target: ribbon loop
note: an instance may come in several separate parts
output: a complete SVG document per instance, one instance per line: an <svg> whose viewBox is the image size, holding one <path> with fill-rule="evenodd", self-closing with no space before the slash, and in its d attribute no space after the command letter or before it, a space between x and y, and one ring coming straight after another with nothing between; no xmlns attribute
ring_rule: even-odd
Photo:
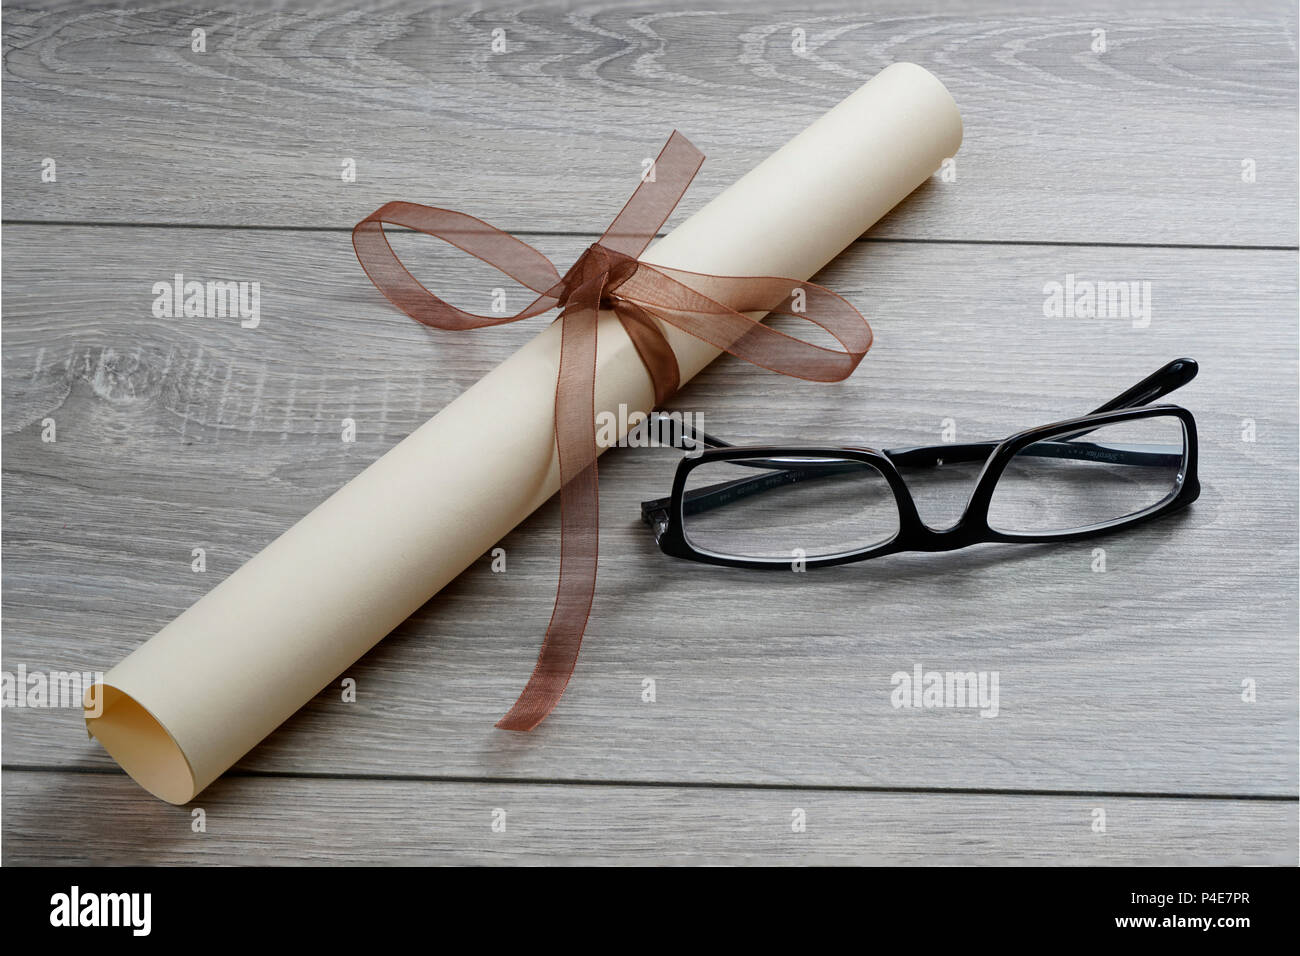
<svg viewBox="0 0 1300 956"><path fill-rule="evenodd" d="M395 306L415 320L432 327L448 330L465 330L505 324L544 313L556 306L554 290L561 278L553 263L535 248L481 220L459 212L394 200L384 205L356 225L351 234L356 256L371 281ZM438 238L487 263L539 295L535 301L515 315L482 316L456 308L430 292L406 268L394 252L383 229L384 223L400 226Z"/></svg>
<svg viewBox="0 0 1300 956"><path fill-rule="evenodd" d="M847 301L820 285L787 278L719 276L649 265L637 260L677 205L705 158L685 137L674 131L638 186L601 238L586 249L562 277L551 261L533 247L479 219L455 211L397 201L387 203L357 224L352 235L356 255L369 278L396 307L421 323L441 329L460 330L502 325L560 308L561 348L554 404L554 422L561 481L561 559L556 601L535 669L516 703L496 726L513 730L532 730L557 706L574 669L594 598L598 544L598 496L595 398L597 326L601 309L614 312L654 383L655 406L662 405L680 386L680 369L663 326L673 327L752 363L800 379L827 382L848 378L871 347L872 333L864 317ZM439 238L488 263L538 295L536 299L515 315L483 316L460 310L433 294L409 272L392 249L383 224L400 226ZM832 337L842 348L828 348L770 328L749 313L775 313L810 321Z"/></svg>

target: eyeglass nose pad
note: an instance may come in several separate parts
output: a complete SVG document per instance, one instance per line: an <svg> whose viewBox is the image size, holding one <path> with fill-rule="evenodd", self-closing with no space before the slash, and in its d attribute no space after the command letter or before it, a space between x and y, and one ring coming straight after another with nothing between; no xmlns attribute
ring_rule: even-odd
<svg viewBox="0 0 1300 956"><path fill-rule="evenodd" d="M881 452L894 466L903 488L894 490L900 508L910 509L927 534L935 537L952 535L959 532L964 518L978 492L987 459L980 461L947 461L940 452L917 461L914 457L900 465L889 452ZM941 468L945 473L935 481L942 490L939 494L926 495L927 484L923 476L934 476ZM974 475L963 474L963 464L980 470ZM944 508L936 514L936 506Z"/></svg>

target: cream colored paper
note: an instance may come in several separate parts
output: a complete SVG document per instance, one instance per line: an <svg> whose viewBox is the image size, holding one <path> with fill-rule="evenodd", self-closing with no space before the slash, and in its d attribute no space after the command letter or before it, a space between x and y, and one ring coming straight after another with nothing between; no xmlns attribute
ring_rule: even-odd
<svg viewBox="0 0 1300 956"><path fill-rule="evenodd" d="M552 418L560 339L557 323L550 326L284 534L105 675L102 716L86 718L88 730L139 784L167 802L186 803L556 492L559 482ZM645 261L704 273L809 278L932 174L961 144L961 121L955 103L939 81L919 66L897 63L884 70L647 251ZM595 408L615 412L620 404L646 412L653 404L652 384L632 344L612 314L601 315ZM668 327L684 383L719 354L717 349Z"/></svg>

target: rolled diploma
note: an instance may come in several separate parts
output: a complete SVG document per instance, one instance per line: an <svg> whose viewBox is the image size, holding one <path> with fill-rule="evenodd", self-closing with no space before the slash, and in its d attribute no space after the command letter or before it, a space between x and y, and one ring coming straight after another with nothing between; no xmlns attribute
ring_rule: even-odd
<svg viewBox="0 0 1300 956"><path fill-rule="evenodd" d="M552 324L112 669L94 689L101 715L87 708L87 729L140 786L171 804L189 801L555 493L560 480L552 417L560 347L560 325ZM960 145L963 126L955 103L940 82L923 68L901 62L885 69L648 250L644 262L714 274L809 278L932 174ZM651 410L653 383L616 317L604 312L599 323L596 411ZM719 354L719 349L666 326L685 383ZM538 629L528 640L540 639L546 609L538 607Z"/></svg>

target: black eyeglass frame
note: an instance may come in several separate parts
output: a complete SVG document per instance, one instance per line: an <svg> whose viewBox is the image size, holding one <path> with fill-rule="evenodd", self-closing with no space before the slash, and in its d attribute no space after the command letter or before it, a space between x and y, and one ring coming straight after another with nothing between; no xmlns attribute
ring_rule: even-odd
<svg viewBox="0 0 1300 956"><path fill-rule="evenodd" d="M807 459L833 459L843 462L862 462L875 467L890 485L898 508L899 530L889 541L856 550L801 559L805 568L827 567L876 558L903 551L944 552L988 542L1037 543L1075 541L1126 529L1183 509L1199 497L1197 432L1194 417L1187 409L1173 404L1146 405L1194 378L1198 369L1193 359L1177 359L1090 414L1023 430L1001 441L880 449L826 446L733 446L701 434L695 440L713 446L680 461L669 497L641 503L643 520L653 528L660 549L670 556L722 566L767 570L790 568L792 557L749 557L716 553L693 544L685 532L684 509L691 497L709 489L685 490L689 474L698 467L717 461L747 462L766 469L786 464L782 459L804 459L804 469L817 467ZM988 513L997 482L1016 455L1031 444L1059 439L1071 441L1101 426L1169 415L1180 419L1185 436L1183 459L1172 494L1146 509L1102 523L1063 532L1005 532L989 525ZM959 520L949 528L935 529L924 523L899 468L981 461L985 463ZM730 488L745 484L769 487L799 479L797 462L790 462L787 481L771 480L782 472L722 484Z"/></svg>

